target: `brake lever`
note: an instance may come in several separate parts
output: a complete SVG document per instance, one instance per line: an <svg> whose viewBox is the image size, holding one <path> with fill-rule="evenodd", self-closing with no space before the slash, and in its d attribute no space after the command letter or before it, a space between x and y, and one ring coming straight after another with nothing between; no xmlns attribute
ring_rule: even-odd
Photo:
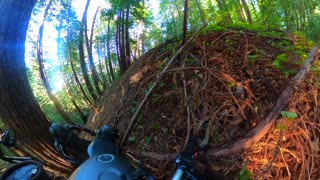
<svg viewBox="0 0 320 180"><path fill-rule="evenodd" d="M84 132L88 133L92 136L96 136L96 132L95 131L90 129L83 126L78 125L68 124L67 126L71 131L76 130L84 131Z"/></svg>
<svg viewBox="0 0 320 180"><path fill-rule="evenodd" d="M64 159L70 163L75 164L77 164L78 166L79 163L76 159L70 156L65 152L64 148L61 144L55 143L55 147L58 152Z"/></svg>

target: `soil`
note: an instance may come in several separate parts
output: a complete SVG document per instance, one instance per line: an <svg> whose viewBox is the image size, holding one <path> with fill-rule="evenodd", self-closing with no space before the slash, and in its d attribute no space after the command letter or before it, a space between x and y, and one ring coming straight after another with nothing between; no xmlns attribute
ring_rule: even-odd
<svg viewBox="0 0 320 180"><path fill-rule="evenodd" d="M319 62L315 63L302 84L298 87L291 97L288 104L267 135L251 147L231 156L211 157L205 156L206 151L220 146L243 136L263 120L272 109L283 90L290 85L295 74L303 67L303 63L310 50L310 44L306 42L300 37L280 31L258 31L233 29L215 30L206 29L192 41L188 44L186 49L174 59L173 63L165 73L160 82L155 88L139 116L124 147L125 154L134 162L143 159L146 167L157 179L168 179L173 175L175 168L175 158L183 149L188 137L191 133L195 139L194 150L203 154L194 160L197 169L213 171L231 178L242 176L250 176L255 179L320 179L320 166L319 141L320 131L319 78L320 67ZM173 39L151 50L136 61L132 65L122 78L116 81L97 103L96 108L90 114L87 126L91 128L98 128L106 124L117 127L122 138L126 131L133 115L170 59L175 55L181 45L181 40ZM295 117L290 117L288 113Z"/></svg>

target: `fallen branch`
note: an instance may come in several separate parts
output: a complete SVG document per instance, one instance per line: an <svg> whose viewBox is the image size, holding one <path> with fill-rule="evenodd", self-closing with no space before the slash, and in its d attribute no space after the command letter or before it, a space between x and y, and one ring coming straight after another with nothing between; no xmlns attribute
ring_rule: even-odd
<svg viewBox="0 0 320 180"><path fill-rule="evenodd" d="M263 137L267 134L269 130L275 122L282 109L287 105L291 96L296 88L300 85L304 78L306 74L310 69L312 64L316 57L318 48L313 48L310 53L303 67L296 75L292 80L292 82L281 94L272 110L266 117L263 121L262 121L248 133L239 139L230 142L220 147L214 148L209 149L206 153L207 156L211 156L215 157L220 156L228 156L237 153L244 150L248 148L259 141ZM178 153L164 154L152 152L135 151L129 150L133 153L138 154L145 157L150 157L154 159L161 160L171 160L177 157Z"/></svg>
<svg viewBox="0 0 320 180"><path fill-rule="evenodd" d="M206 26L205 24L201 29L197 32L182 46L179 49L175 54L169 61L166 66L162 71L147 94L139 105L133 116L130 121L130 123L121 141L120 146L121 147L123 147L130 133L138 118L138 116L144 106L148 100L151 96L155 88L160 82L160 81L165 73L169 68L172 63L176 58L187 46Z"/></svg>
<svg viewBox="0 0 320 180"><path fill-rule="evenodd" d="M190 110L190 106L188 100L188 95L186 85L185 75L183 69L185 66L185 59L181 60L182 65L181 70L181 72L183 81L184 93L184 99L185 97L184 104L185 108L186 106L187 114L187 135L183 149L185 149L188 143L190 137L191 127Z"/></svg>
<svg viewBox="0 0 320 180"><path fill-rule="evenodd" d="M171 153L165 154L154 152L149 152L137 150L128 149L127 152L128 153L138 154L139 155L145 157L149 157L156 160L172 160L176 159L179 154L177 153Z"/></svg>

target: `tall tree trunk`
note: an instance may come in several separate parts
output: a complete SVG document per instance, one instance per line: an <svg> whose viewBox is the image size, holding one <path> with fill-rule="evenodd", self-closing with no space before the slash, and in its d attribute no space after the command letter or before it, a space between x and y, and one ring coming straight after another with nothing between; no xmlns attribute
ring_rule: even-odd
<svg viewBox="0 0 320 180"><path fill-rule="evenodd" d="M64 81L66 85L65 89L66 93L70 99L70 100L75 108L79 114L85 125L87 121L87 116L85 116L85 115L82 111L78 104L77 104L75 100L71 94L69 89L70 89L71 86L70 83L69 83L67 78L64 78Z"/></svg>
<svg viewBox="0 0 320 180"><path fill-rule="evenodd" d="M39 160L43 161L48 170L59 172L64 175L66 175L72 172L73 168L70 164L66 162L58 155L53 146L53 137L49 134L48 130L50 123L42 111L32 92L27 78L26 65L24 60L26 33L32 10L37 0L7 0L5 1L0 1L0 20L1 24L0 31L0 80L1 84L0 89L0 118L5 123L6 127L12 129L16 132L17 138L22 145L39 158Z"/></svg>
<svg viewBox="0 0 320 180"><path fill-rule="evenodd" d="M208 20L209 18L212 23L215 23L214 18L215 12L215 8L212 1L210 1L212 0L208 1L206 5L207 7L208 13L207 11L208 15Z"/></svg>
<svg viewBox="0 0 320 180"><path fill-rule="evenodd" d="M254 0L250 0L250 3L251 7L253 10L255 17L258 17L258 12L256 7L255 6L255 2L252 1Z"/></svg>
<svg viewBox="0 0 320 180"><path fill-rule="evenodd" d="M123 69L122 60L121 62L120 43L120 22L121 18L121 14L120 10L117 14L116 27L116 36L115 40L116 46L116 51L119 67L121 72L121 69Z"/></svg>
<svg viewBox="0 0 320 180"><path fill-rule="evenodd" d="M71 68L73 73L73 78L74 76L77 86L79 87L82 94L84 98L86 103L91 107L93 107L93 104L89 97L87 95L79 79L74 66L72 58L72 49L70 41L71 41L70 25L71 3L72 0L70 0L68 6L68 10L67 25L68 23L67 32L67 41L68 53L68 57L67 59L69 60Z"/></svg>
<svg viewBox="0 0 320 180"><path fill-rule="evenodd" d="M71 47L69 41L69 29L71 4L72 0L68 0L64 1L61 1L63 8L67 10L67 38L66 42L67 46L67 56L65 59L67 62L67 64L70 58L71 60L71 54L69 54L69 52L71 53ZM71 86L68 80L68 75L64 73L63 74L64 77L65 91L68 97L79 114L85 125L87 118L79 107L75 100L71 94L69 90ZM61 41L61 31L63 24L63 19L66 17L61 17L60 20L60 24L58 30L58 44L57 42L58 48L57 47L58 51L59 62L63 61L62 60L61 55L64 53L62 52L61 51L60 43Z"/></svg>
<svg viewBox="0 0 320 180"><path fill-rule="evenodd" d="M68 52L68 58L70 62L70 65L72 69L73 75L75 79L77 86L79 87L82 94L88 104L92 107L93 107L93 103L87 95L79 79L74 66L73 63L73 61L71 55L71 47L69 47Z"/></svg>
<svg viewBox="0 0 320 180"><path fill-rule="evenodd" d="M125 3L121 3L118 14L117 23L117 46L118 60L120 69L120 73L123 74L125 73L128 67L128 65L126 53L127 49L126 48L126 12L124 6L125 8ZM126 3L128 3L127 1Z"/></svg>
<svg viewBox="0 0 320 180"><path fill-rule="evenodd" d="M238 19L240 22L244 22L246 21L245 16L243 12L243 9L240 2L242 0L235 0L234 2L234 6L232 7L235 7L238 18Z"/></svg>
<svg viewBox="0 0 320 180"><path fill-rule="evenodd" d="M103 67L102 63L103 65L101 58L101 50L100 43L98 43L97 51L98 57L99 67L100 73L102 76L103 85L104 89L107 87L107 80L104 74L105 74L103 71ZM108 74L108 68L106 65L107 72Z"/></svg>
<svg viewBox="0 0 320 180"><path fill-rule="evenodd" d="M100 71L100 75L101 73L102 79L103 88L104 90L107 86L107 81L104 71L103 73L103 68L101 60L101 53L100 40L99 40L97 45L98 45L97 49L99 65ZM92 50L93 38L93 32L94 26L96 19L98 11L99 13L100 5L96 10L93 20L91 28L90 43L90 47ZM106 68L108 71L107 65ZM100 34L99 35L100 37Z"/></svg>
<svg viewBox="0 0 320 180"><path fill-rule="evenodd" d="M129 18L130 10L130 6L128 3L126 10L125 28L125 54L126 68L125 66L126 70L127 70L131 64L130 59L130 44L129 27Z"/></svg>
<svg viewBox="0 0 320 180"><path fill-rule="evenodd" d="M125 13L124 9L121 10L121 13L120 30L121 28L120 33L120 44L121 60L123 64L123 69L121 73L124 74L126 71L127 70L126 66L126 62L125 45Z"/></svg>
<svg viewBox="0 0 320 180"><path fill-rule="evenodd" d="M228 7L225 1L226 0L217 0L219 9L222 11L222 16L226 24L232 23L232 18Z"/></svg>
<svg viewBox="0 0 320 180"><path fill-rule="evenodd" d="M287 9L286 8L283 9L284 11L285 18L284 16L286 25L286 30L290 31L292 29L290 20L289 15L289 13Z"/></svg>
<svg viewBox="0 0 320 180"><path fill-rule="evenodd" d="M84 29L85 31L84 26L85 28L84 24L86 23L87 13L88 8L85 8L82 18L81 25L79 33L79 59L81 67L81 68L85 82L86 86L87 86L89 93L94 100L94 101L97 99L97 95L96 95L92 85L89 79L87 67L85 60L84 51ZM87 0L86 6L89 4L90 0Z"/></svg>
<svg viewBox="0 0 320 180"><path fill-rule="evenodd" d="M170 5L170 10L172 18L170 19L172 19L172 23L174 36L177 36L178 34L176 26L177 25L176 22L174 14L174 12L171 6ZM170 23L168 19L167 24L169 24Z"/></svg>
<svg viewBox="0 0 320 180"><path fill-rule="evenodd" d="M183 8L179 7L180 3L179 3L175 0L173 0L172 3L172 4L176 9L176 11L178 15L177 17L179 22L181 23L182 19L183 21L183 16L181 14L181 9Z"/></svg>
<svg viewBox="0 0 320 180"><path fill-rule="evenodd" d="M125 49L124 42L124 19L123 15L124 13L121 7L118 13L117 28L117 46L118 60L120 69L120 73L123 74L125 73L126 69Z"/></svg>
<svg viewBox="0 0 320 180"><path fill-rule="evenodd" d="M145 54L145 33L146 33L145 29L144 29L142 34L140 35L141 41L141 45L142 55ZM140 58L140 55L139 56Z"/></svg>
<svg viewBox="0 0 320 180"><path fill-rule="evenodd" d="M115 78L114 71L112 65L111 53L110 48L110 39L111 35L109 34L111 34L110 29L110 21L109 19L107 26L107 43L106 41L107 45L106 43L107 48L106 46L108 60L108 64L106 64L106 67L109 67L109 71L113 82Z"/></svg>
<svg viewBox="0 0 320 180"><path fill-rule="evenodd" d="M106 67L107 75L108 79L110 84L112 84L113 81L111 77L110 72L108 67ZM108 64L107 60L108 62L107 57L105 54L104 58L106 66ZM106 87L107 87L107 86L106 85Z"/></svg>
<svg viewBox="0 0 320 180"><path fill-rule="evenodd" d="M98 75L93 59L92 49L93 33L93 28L98 10L100 9L98 7L95 14L92 25L91 33L90 38L91 36L90 40L88 35L87 20L87 12L90 2L90 0L87 0L87 1L84 12L85 13L83 17L85 16L86 17L82 19L82 26L84 26L84 31L86 43L87 50L88 54L89 64L91 71L95 88L100 96L102 93L102 91L100 89L99 84L101 81Z"/></svg>
<svg viewBox="0 0 320 180"><path fill-rule="evenodd" d="M53 1L54 0L50 0L45 10L44 15L43 21L39 29L37 45L37 56L39 68L40 75L43 83L48 95L54 106L57 111L67 123L72 123L72 121L68 114L64 111L64 107L62 105L53 93L53 91L48 79L43 62L43 52L42 47L43 31L44 27L45 19L48 13L48 11Z"/></svg>
<svg viewBox="0 0 320 180"><path fill-rule="evenodd" d="M205 14L204 14L202 6L200 2L198 1L200 0L195 0L195 2L199 10L200 15L203 25L206 24L207 24L207 20Z"/></svg>
<svg viewBox="0 0 320 180"><path fill-rule="evenodd" d="M248 5L246 1L245 0L241 0L242 5L246 14L247 19L248 23L253 24L251 13Z"/></svg>
<svg viewBox="0 0 320 180"><path fill-rule="evenodd" d="M183 27L183 33L182 46L185 44L187 36L187 32L188 18L189 2L189 0L185 0L184 7L184 12Z"/></svg>

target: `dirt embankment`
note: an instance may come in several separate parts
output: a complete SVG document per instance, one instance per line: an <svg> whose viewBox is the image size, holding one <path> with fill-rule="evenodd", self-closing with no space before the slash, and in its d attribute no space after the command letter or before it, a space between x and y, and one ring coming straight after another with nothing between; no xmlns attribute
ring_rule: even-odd
<svg viewBox="0 0 320 180"><path fill-rule="evenodd" d="M282 179L320 179L319 138L320 134L319 90L319 62L315 62L311 71L307 74L302 83L295 87L287 105L277 117L274 125L263 138L249 148L227 157L208 156L205 152L210 152L229 142L243 137L265 119L275 106L282 92L293 83L292 78L300 71L311 47L298 37L293 35L288 36L284 32L270 31L229 30L215 32L207 29L194 39L178 57L163 77L140 114L136 123L125 147L127 154L133 159L144 159L147 167L160 179L165 179L171 176L174 170L174 156L182 151L187 135L191 129L197 141L195 151L199 151L203 155L196 160L198 167L205 167L223 174L235 176L244 166L253 173L253 178ZM177 40L171 40L151 50L134 63L123 77L116 83L112 87L99 102L99 107L91 113L88 126L96 128L106 124L117 127L122 136L126 132L130 120L142 100L146 95L170 58L176 53L181 42Z"/></svg>

